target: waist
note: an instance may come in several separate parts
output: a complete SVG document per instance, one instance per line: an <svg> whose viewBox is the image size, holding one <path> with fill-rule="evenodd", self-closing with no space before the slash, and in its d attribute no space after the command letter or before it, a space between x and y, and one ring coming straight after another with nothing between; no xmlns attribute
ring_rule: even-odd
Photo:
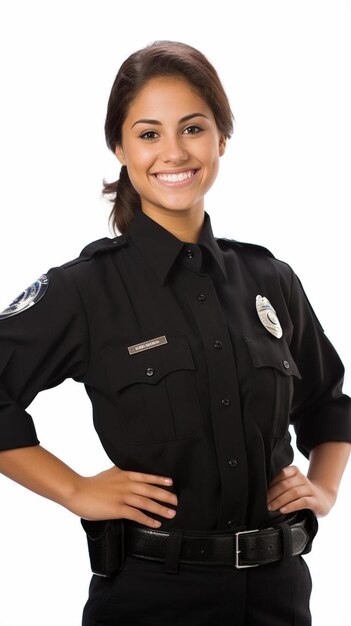
<svg viewBox="0 0 351 626"><path fill-rule="evenodd" d="M301 512L277 525L259 529L235 529L231 531L198 532L181 529L174 529L170 531L154 530L135 524L125 524L124 537L125 552L134 557L167 563L172 561L174 568L180 563L198 565L232 565L238 569L258 566L274 562L289 557L296 556L303 553L311 540L311 516L306 512Z"/></svg>

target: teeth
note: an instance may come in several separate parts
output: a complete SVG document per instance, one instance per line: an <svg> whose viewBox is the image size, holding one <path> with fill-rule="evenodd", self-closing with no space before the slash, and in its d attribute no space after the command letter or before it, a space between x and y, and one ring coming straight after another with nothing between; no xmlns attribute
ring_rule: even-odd
<svg viewBox="0 0 351 626"><path fill-rule="evenodd" d="M192 170L187 172L183 172L179 174L156 174L157 178L164 181L169 182L179 182L184 180L189 179L194 176L194 170Z"/></svg>

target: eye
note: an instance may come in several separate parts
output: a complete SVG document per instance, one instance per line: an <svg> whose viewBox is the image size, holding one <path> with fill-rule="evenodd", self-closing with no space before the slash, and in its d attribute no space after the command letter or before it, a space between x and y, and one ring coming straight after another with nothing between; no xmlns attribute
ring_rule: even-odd
<svg viewBox="0 0 351 626"><path fill-rule="evenodd" d="M157 138L158 135L157 134L155 131L146 131L140 135L140 138L147 140L151 140Z"/></svg>
<svg viewBox="0 0 351 626"><path fill-rule="evenodd" d="M196 125L191 125L184 129L183 133L192 135L200 133L203 129Z"/></svg>

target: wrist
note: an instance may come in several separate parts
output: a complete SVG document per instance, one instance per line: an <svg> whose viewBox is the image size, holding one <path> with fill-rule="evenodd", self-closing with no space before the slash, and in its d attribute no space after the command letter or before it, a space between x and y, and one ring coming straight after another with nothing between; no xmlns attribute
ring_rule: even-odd
<svg viewBox="0 0 351 626"><path fill-rule="evenodd" d="M80 475L75 473L75 474L69 484L66 485L63 491L61 500L58 502L68 510L77 515L80 516L79 509L79 503L81 499L84 485L86 478Z"/></svg>

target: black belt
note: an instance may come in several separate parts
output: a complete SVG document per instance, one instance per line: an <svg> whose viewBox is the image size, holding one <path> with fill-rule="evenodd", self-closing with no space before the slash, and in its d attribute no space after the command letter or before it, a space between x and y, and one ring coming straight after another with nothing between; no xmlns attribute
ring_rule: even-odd
<svg viewBox="0 0 351 626"><path fill-rule="evenodd" d="M134 557L167 563L171 559L173 564L175 559L180 563L198 565L234 565L237 569L253 567L274 562L288 557L299 555L305 550L310 538L306 526L306 519L294 523L288 521L273 527L256 530L207 534L195 533L178 530L167 532L159 530L152 530L141 526L126 524L125 529L125 552Z"/></svg>

